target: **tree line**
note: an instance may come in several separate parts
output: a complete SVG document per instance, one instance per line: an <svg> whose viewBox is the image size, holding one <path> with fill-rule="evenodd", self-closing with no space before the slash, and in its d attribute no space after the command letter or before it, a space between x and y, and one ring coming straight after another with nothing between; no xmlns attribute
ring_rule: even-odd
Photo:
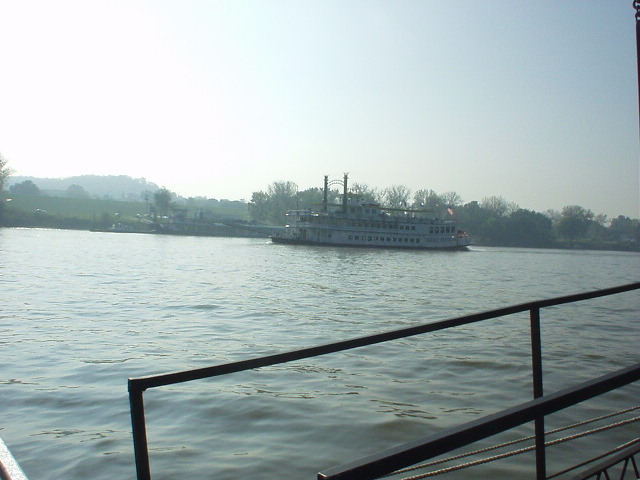
<svg viewBox="0 0 640 480"><path fill-rule="evenodd" d="M636 250L640 248L640 227L638 219L621 216L611 219L577 205L568 205L559 210L549 210L543 213L521 208L516 204L498 196L485 197L480 201L464 202L456 192L438 193L429 189L421 189L414 192L402 184L379 190L363 184L353 183L350 187L350 192L361 196L367 201L394 208L428 209L437 218L444 218L452 215L477 243L483 245L533 247L543 248L564 246L573 247L605 247L614 244ZM321 188L298 189L297 185L289 180L271 183L265 191L255 191L247 205L249 219L255 224L284 225L291 219L285 215L287 211L318 208L323 200L323 192ZM211 199L186 199L180 207L176 203L176 195L164 187L149 195L146 200L154 216L166 216L178 208L205 208ZM38 188L32 181L12 186L12 194L39 194ZM0 153L0 191L2 191L8 177L12 172L5 159ZM72 185L66 193L69 197L85 198L89 195L80 186ZM340 204L342 194L337 188L330 191L329 203ZM0 225L3 217L4 202L0 202ZM231 202L235 205L243 202Z"/></svg>
<svg viewBox="0 0 640 480"><path fill-rule="evenodd" d="M596 213L577 205L568 205L559 210L550 210L543 213L521 208L515 203L498 196L485 197L480 201L463 202L462 197L455 192L438 193L429 189L420 189L413 193L407 186L397 185L381 190L355 183L350 186L350 192L361 196L367 201L394 208L404 208L429 210L435 218L453 218L467 231L477 244L497 246L511 246L544 248L555 247L595 247L615 243L637 249L640 244L640 228L638 220L622 216L609 220L606 215ZM295 183L290 181L280 181L270 184L266 191L254 192L248 205L250 221L259 224L284 225L292 220L286 216L286 211L318 208L323 200L322 188L311 188L299 191ZM330 191L329 203L340 203L341 192L336 189Z"/></svg>

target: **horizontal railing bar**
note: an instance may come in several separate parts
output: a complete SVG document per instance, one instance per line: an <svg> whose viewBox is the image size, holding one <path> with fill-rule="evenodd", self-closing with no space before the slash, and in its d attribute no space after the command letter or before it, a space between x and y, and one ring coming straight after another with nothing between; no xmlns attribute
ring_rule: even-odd
<svg viewBox="0 0 640 480"><path fill-rule="evenodd" d="M150 388L234 373L304 359L375 344L466 324L488 319L494 317L488 312L421 325L393 331L317 346L246 360L174 373L133 379L129 379L129 390L136 389L143 390ZM510 308L506 308L501 316L510 314Z"/></svg>
<svg viewBox="0 0 640 480"><path fill-rule="evenodd" d="M640 282L605 289L525 303L464 316L372 335L338 342L241 361L179 372L129 379L129 391L143 391L147 389L244 371L338 352L431 332L528 311L534 308L541 308L589 299L640 289Z"/></svg>
<svg viewBox="0 0 640 480"><path fill-rule="evenodd" d="M408 466L440 455L531 421L540 416L547 415L636 381L640 380L640 363L543 397L519 405L445 431L410 442L341 466L333 467L318 474L318 480L365 480L374 479Z"/></svg>

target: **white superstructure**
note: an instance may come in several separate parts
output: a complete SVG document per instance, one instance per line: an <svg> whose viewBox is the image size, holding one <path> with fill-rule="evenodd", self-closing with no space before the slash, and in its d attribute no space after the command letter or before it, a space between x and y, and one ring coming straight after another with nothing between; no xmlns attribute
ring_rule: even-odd
<svg viewBox="0 0 640 480"><path fill-rule="evenodd" d="M386 208L377 204L365 202L360 196L347 194L347 174L344 178L343 200L341 205L331 205L327 204L328 180L325 176L324 201L320 210L301 210L287 213L292 217L292 223L287 225L284 232L271 237L274 243L390 248L429 249L464 249L472 243L466 233L458 229L454 220L429 218L430 211L405 208Z"/></svg>

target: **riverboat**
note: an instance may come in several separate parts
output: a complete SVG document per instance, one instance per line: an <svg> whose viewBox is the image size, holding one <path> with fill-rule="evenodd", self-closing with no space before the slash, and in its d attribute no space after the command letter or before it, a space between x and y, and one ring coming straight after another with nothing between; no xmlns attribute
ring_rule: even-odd
<svg viewBox="0 0 640 480"><path fill-rule="evenodd" d="M465 231L458 229L456 220L434 218L434 212L430 210L407 208L390 208L366 201L362 196L348 192L348 175L345 174L343 180L342 204L332 204L328 202L329 186L330 182L325 175L323 201L318 209L295 210L286 213L292 219L292 223L285 226L283 231L271 236L272 242L282 244L337 246L381 248L464 250L472 243ZM450 217L453 213L451 209L447 209Z"/></svg>

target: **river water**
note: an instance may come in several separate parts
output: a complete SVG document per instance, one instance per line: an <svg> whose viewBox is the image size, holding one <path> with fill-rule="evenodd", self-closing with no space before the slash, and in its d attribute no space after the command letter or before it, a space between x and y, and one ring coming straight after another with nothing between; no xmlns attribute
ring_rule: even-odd
<svg viewBox="0 0 640 480"><path fill-rule="evenodd" d="M355 337L539 299L640 281L640 255L633 253L473 247L469 252L417 252L272 245L267 239L204 238L31 229L0 229L0 434L31 479L134 479L135 474L126 379L201 367ZM530 350L527 313L352 351L223 377L148 390L145 395L152 478L253 479L314 478L317 472L531 399ZM636 292L542 310L543 358L546 394L640 361L640 295ZM549 418L550 428L637 404L640 386L633 385ZM637 425L607 433L606 443L590 440L549 453L549 473L585 455L622 442L639 433ZM528 454L441 478L532 478L532 455ZM491 442L530 434L533 428L526 426Z"/></svg>

